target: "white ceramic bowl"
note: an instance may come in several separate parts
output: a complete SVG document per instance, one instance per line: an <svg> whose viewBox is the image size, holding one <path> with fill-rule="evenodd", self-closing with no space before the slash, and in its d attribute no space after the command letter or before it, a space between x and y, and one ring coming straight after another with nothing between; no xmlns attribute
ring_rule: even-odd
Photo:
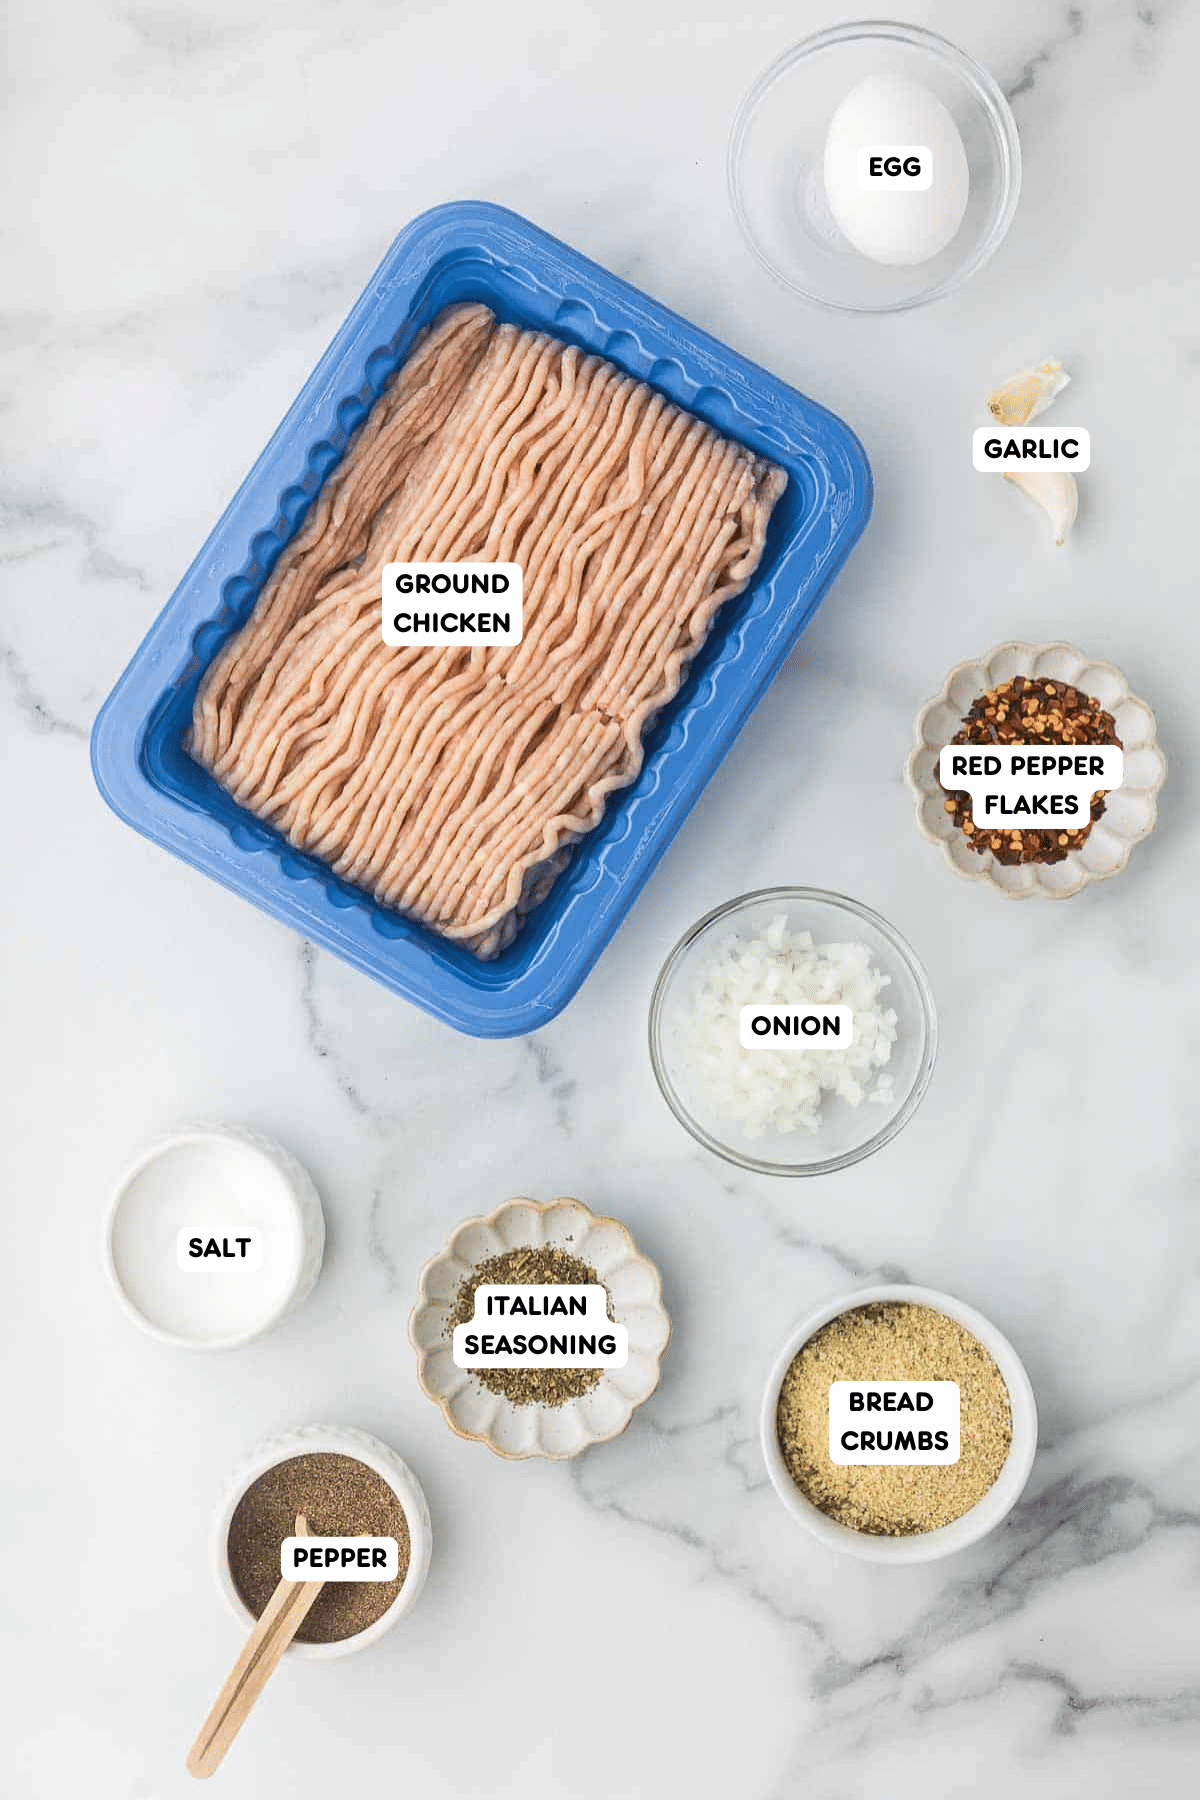
<svg viewBox="0 0 1200 1800"><path fill-rule="evenodd" d="M935 1061L938 1037L936 1013L928 978L907 940L877 913L846 896L810 888L772 888L737 897L699 919L675 945L659 974L649 1008L650 1061L661 1092L678 1120L702 1146L745 1169L764 1174L795 1177L825 1174L852 1165L889 1143L912 1117L927 1089ZM896 1010L898 1037L885 1071L893 1077L894 1094L887 1104L864 1100L856 1107L837 1097L825 1098L818 1132L798 1131L752 1138L717 1113L701 1084L692 1079L687 1040L687 1024L698 974L714 950L733 938L763 931L782 913L793 931L809 930L817 947L833 942L862 942L890 983L882 992L881 1004Z"/></svg>
<svg viewBox="0 0 1200 1800"><path fill-rule="evenodd" d="M324 1643L293 1642L285 1654L312 1660L326 1660L359 1651L386 1634L415 1603L427 1578L432 1548L432 1531L427 1503L419 1482L399 1455L379 1439L353 1428L310 1424L284 1433L259 1444L235 1471L216 1510L211 1539L211 1556L217 1582L235 1616L248 1629L256 1622L238 1592L230 1570L227 1549L229 1529L238 1503L249 1487L270 1468L295 1457L317 1453L339 1454L355 1459L372 1469L394 1492L404 1512L410 1539L410 1559L404 1582L389 1608L367 1628L353 1636Z"/></svg>
<svg viewBox="0 0 1200 1800"><path fill-rule="evenodd" d="M143 1331L165 1343L192 1349L216 1350L237 1347L264 1334L299 1306L315 1285L323 1262L325 1223L319 1195L306 1170L288 1150L264 1136L236 1127L194 1124L157 1139L136 1158L116 1185L105 1220L103 1259L112 1288L126 1316ZM181 1312L172 1319L168 1290L156 1294L153 1276L137 1270L136 1238L154 1227L145 1186L151 1179L170 1184L176 1168L182 1181L198 1172L235 1195L246 1222L274 1218L273 1242L266 1247L284 1263L277 1280L264 1290L262 1309L235 1331L204 1324L197 1315L184 1324ZM164 1237L153 1253L165 1259L170 1274L175 1245Z"/></svg>
<svg viewBox="0 0 1200 1800"><path fill-rule="evenodd" d="M914 25L857 20L830 28L790 48L763 72L743 100L732 126L726 169L731 204L751 251L776 279L804 298L850 312L890 312L925 304L955 290L986 264L1003 240L1015 212L1021 184L1020 144L1011 108L991 75L946 39ZM890 266L871 261L850 246L833 220L825 193L823 167L825 142L833 114L848 92L867 76L885 73L908 77L933 92L951 113L962 139L970 175L970 193L961 225L948 245L928 261L912 266Z"/></svg>
<svg viewBox="0 0 1200 1800"><path fill-rule="evenodd" d="M1109 878L1125 869L1133 846L1148 835L1157 819L1157 798L1166 776L1166 759L1158 744L1156 715L1146 702L1132 693L1124 675L1112 663L1090 658L1070 643L1058 642L1036 645L1011 640L992 649L981 660L962 662L950 671L940 693L923 707L914 724L914 744L904 772L915 801L918 826L928 841L939 846L948 865L959 875L988 884L1008 897L1070 898L1090 882ZM975 852L945 809L947 794L938 780L937 764L941 749L954 737L974 700L1015 675L1065 683L1096 699L1113 715L1124 749L1123 785L1106 796L1104 816L1094 824L1083 847L1056 864L1000 865L990 852Z"/></svg>
<svg viewBox="0 0 1200 1800"><path fill-rule="evenodd" d="M828 1547L866 1561L893 1564L915 1564L939 1559L978 1541L997 1526L1017 1502L1029 1478L1037 1443L1037 1406L1026 1371L1011 1344L986 1318L965 1304L943 1293L915 1286L880 1285L837 1298L816 1310L792 1332L779 1354L766 1384L760 1420L762 1450L771 1482L784 1506L812 1535ZM995 1362L1008 1389L1012 1418L1012 1442L998 1479L974 1507L949 1524L926 1533L897 1537L879 1536L852 1529L829 1517L807 1499L790 1475L778 1443L776 1425L779 1398L784 1378L795 1356L817 1331L840 1315L879 1301L925 1306L956 1321L982 1344Z"/></svg>
<svg viewBox="0 0 1200 1800"><path fill-rule="evenodd" d="M595 1214L570 1196L542 1204L522 1197L505 1202L489 1215L468 1220L455 1231L445 1249L427 1263L421 1274L418 1300L410 1317L409 1334L418 1358L418 1379L425 1394L439 1405L450 1427L461 1437L482 1441L497 1455L511 1460L539 1457L561 1461L623 1432L635 1411L657 1388L670 1330L657 1267L638 1250L628 1230L616 1220ZM614 1318L629 1330L629 1356L624 1368L602 1370L599 1382L587 1393L556 1408L514 1405L454 1363L447 1323L463 1282L483 1260L527 1245L561 1248L592 1266L612 1299Z"/></svg>

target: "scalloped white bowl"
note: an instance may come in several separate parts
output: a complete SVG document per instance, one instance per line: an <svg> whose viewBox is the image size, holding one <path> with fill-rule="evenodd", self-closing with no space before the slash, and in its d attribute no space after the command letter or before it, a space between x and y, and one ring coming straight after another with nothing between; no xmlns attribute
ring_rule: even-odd
<svg viewBox="0 0 1200 1800"><path fill-rule="evenodd" d="M418 1480L399 1454L377 1437L353 1427L314 1424L285 1431L259 1443L238 1465L217 1505L210 1537L211 1558L217 1583L234 1615L249 1629L255 1622L236 1587L229 1564L228 1539L233 1516L243 1495L259 1477L278 1464L303 1455L321 1453L344 1455L363 1463L391 1487L404 1513L410 1537L409 1565L402 1585L388 1609L373 1623L352 1636L324 1642L291 1641L285 1655L303 1660L329 1660L359 1651L378 1640L414 1605L424 1587L432 1556L432 1529L427 1501Z"/></svg>
<svg viewBox="0 0 1200 1800"><path fill-rule="evenodd" d="M306 1300L321 1273L325 1241L325 1222L319 1195L307 1171L289 1151L273 1140L242 1127L196 1122L159 1136L127 1167L112 1194L105 1219L103 1246L104 1265L113 1291L126 1316L144 1332L164 1343L195 1350L226 1350L248 1344L278 1324ZM140 1179L156 1165L168 1167L194 1157L204 1157L206 1179L216 1179L227 1194L236 1196L248 1219L255 1220L266 1187L291 1217L269 1240L269 1254L278 1256L289 1273L285 1288L272 1290L258 1314L237 1330L205 1329L195 1321L173 1320L166 1304L152 1305L153 1285L143 1276L135 1283L126 1269L125 1254L131 1253L131 1270L138 1271L138 1257L123 1240L128 1226L128 1204Z"/></svg>
<svg viewBox="0 0 1200 1800"><path fill-rule="evenodd" d="M536 1456L561 1461L623 1432L636 1409L659 1385L662 1356L670 1337L670 1321L662 1302L659 1269L638 1250L628 1230L616 1220L595 1214L572 1197L561 1197L543 1204L523 1197L505 1202L488 1215L466 1220L421 1273L418 1299L409 1320L409 1336L417 1353L419 1384L459 1436L484 1442L495 1454L512 1461ZM624 1368L604 1370L592 1391L557 1408L515 1405L484 1387L471 1372L455 1366L447 1326L462 1282L485 1259L527 1245L557 1247L585 1260L595 1271L611 1297L615 1317L629 1332L629 1356Z"/></svg>
<svg viewBox="0 0 1200 1800"><path fill-rule="evenodd" d="M1151 707L1132 692L1124 675L1111 663L1089 657L1065 641L1036 645L1013 641L995 647L979 660L962 662L950 671L940 693L923 707L914 724L914 745L905 767L906 781L915 798L918 825L924 837L941 848L947 864L962 877L984 882L1011 898L1068 898L1093 881L1109 878L1125 869L1133 846L1150 834L1157 817L1157 797L1166 776L1166 760L1157 740L1157 720ZM1057 864L1000 865L990 852L976 853L945 810L946 793L938 781L937 762L941 749L954 737L974 699L1015 676L1064 682L1099 700L1113 714L1124 749L1123 785L1106 796L1104 815L1092 828L1084 845Z"/></svg>

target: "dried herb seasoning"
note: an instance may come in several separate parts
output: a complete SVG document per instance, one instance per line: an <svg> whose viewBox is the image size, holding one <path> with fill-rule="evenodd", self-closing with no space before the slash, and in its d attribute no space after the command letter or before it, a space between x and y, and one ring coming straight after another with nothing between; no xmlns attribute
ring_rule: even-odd
<svg viewBox="0 0 1200 1800"><path fill-rule="evenodd" d="M1030 745L1120 744L1114 718L1098 700L1063 682L1017 676L976 698L952 743ZM1104 791L1092 795L1089 824L1078 830L1048 829L978 828L972 816L970 793L948 791L945 809L968 840L972 851L989 852L1002 864L1057 863L1085 843L1092 826L1105 813Z"/></svg>
<svg viewBox="0 0 1200 1800"><path fill-rule="evenodd" d="M852 1529L879 1536L914 1535L939 1528L962 1516L984 1496L1001 1472L1012 1442L1012 1415L1007 1387L992 1357L978 1340L952 1319L930 1307L903 1302L873 1302L838 1315L803 1344L783 1379L776 1415L777 1440L790 1475L807 1498L824 1513ZM954 1381L960 1389L960 1457L955 1464L835 1464L829 1456L829 1388L837 1380Z"/></svg>
<svg viewBox="0 0 1200 1800"><path fill-rule="evenodd" d="M554 1246L528 1246L498 1254L477 1265L462 1282L446 1324L446 1337L452 1337L455 1326L469 1322L474 1318L476 1289L483 1284L516 1285L596 1285L599 1281L596 1271L580 1258ZM556 1408L593 1390L600 1380L603 1370L558 1368L473 1369L472 1374L484 1387L519 1406L533 1405ZM611 1297L606 1298L609 1316L613 1316Z"/></svg>
<svg viewBox="0 0 1200 1800"><path fill-rule="evenodd" d="M238 1503L230 1523L227 1545L230 1572L240 1597L255 1618L260 1617L280 1581L280 1551L283 1539L294 1534L297 1514L305 1514L312 1536L389 1536L397 1539L398 1577L386 1582L327 1582L295 1635L300 1642L327 1643L354 1636L378 1620L394 1602L407 1574L411 1549L408 1525L401 1503L389 1484L365 1463L341 1453L317 1452L297 1456L274 1465L252 1483Z"/></svg>

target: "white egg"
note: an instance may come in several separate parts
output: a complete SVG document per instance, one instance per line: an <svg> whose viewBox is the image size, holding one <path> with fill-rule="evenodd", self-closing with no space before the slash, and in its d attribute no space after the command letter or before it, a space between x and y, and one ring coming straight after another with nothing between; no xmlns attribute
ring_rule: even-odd
<svg viewBox="0 0 1200 1800"><path fill-rule="evenodd" d="M880 74L867 77L846 94L831 120L824 151L824 179L830 211L848 242L863 255L882 264L911 265L927 261L945 248L959 229L967 203L970 176L962 139L951 113L928 88L902 75ZM859 182L859 150L916 146L929 149L932 180L929 188L891 187L885 182L865 189Z"/></svg>

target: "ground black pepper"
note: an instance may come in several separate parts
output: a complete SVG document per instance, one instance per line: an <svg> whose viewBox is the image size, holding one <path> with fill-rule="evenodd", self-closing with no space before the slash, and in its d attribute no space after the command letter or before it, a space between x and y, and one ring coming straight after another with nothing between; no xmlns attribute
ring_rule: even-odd
<svg viewBox="0 0 1200 1800"><path fill-rule="evenodd" d="M235 1508L227 1539L229 1566L238 1593L254 1617L260 1617L280 1581L280 1549L284 1538L294 1535L297 1514L305 1514L312 1536L390 1536L398 1540L398 1577L390 1582L327 1582L296 1634L298 1642L326 1643L354 1636L375 1622L391 1605L404 1582L410 1559L410 1537L404 1511L394 1491L373 1469L355 1458L338 1453L320 1452L301 1455L273 1465L250 1486Z"/></svg>
<svg viewBox="0 0 1200 1800"><path fill-rule="evenodd" d="M1017 676L975 699L952 743L1041 744L1119 744L1114 717L1096 700L1067 683ZM1057 863L1084 844L1094 823L1105 813L1104 791L1092 795L1089 824L1081 829L977 829L972 817L970 794L945 790L950 794L944 807L967 838L974 852L990 852L1000 864Z"/></svg>

